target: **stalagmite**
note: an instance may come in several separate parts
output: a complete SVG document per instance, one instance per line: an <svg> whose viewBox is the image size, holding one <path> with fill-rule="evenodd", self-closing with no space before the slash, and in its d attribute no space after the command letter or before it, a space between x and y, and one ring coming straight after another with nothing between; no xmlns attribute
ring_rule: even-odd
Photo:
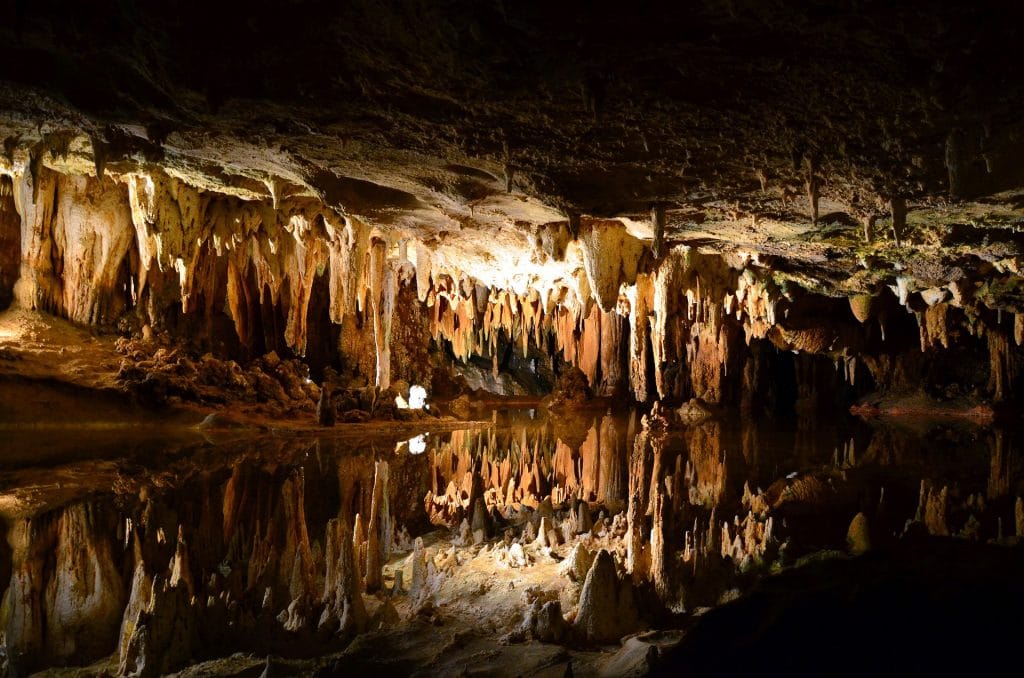
<svg viewBox="0 0 1024 678"><path fill-rule="evenodd" d="M637 614L633 599L632 586L627 582L620 582L617 576L613 559L607 550L602 549L597 555L587 575L582 588L575 626L579 633L589 642L604 643L617 641L636 624Z"/></svg>
<svg viewBox="0 0 1024 678"><path fill-rule="evenodd" d="M867 515L861 512L854 517L849 526L847 534L847 544L851 553L855 555L860 555L872 550L872 543Z"/></svg>
<svg viewBox="0 0 1024 678"><path fill-rule="evenodd" d="M473 532L482 531L485 536L490 532L486 513L484 509L484 503L482 498L477 498L473 504L473 508L471 528Z"/></svg>
<svg viewBox="0 0 1024 678"><path fill-rule="evenodd" d="M335 425L336 421L336 412L332 400L329 386L325 384L321 389L320 399L317 405L317 411L316 411L318 423L322 426L330 427Z"/></svg>
<svg viewBox="0 0 1024 678"><path fill-rule="evenodd" d="M576 530L577 534L585 534L590 532L593 526L589 507L585 501L578 501L576 509Z"/></svg>
<svg viewBox="0 0 1024 678"><path fill-rule="evenodd" d="M414 603L414 607L421 602L426 593L427 571L427 563L422 537L417 537L414 542L413 551L409 557L411 560L411 576L409 592L410 598Z"/></svg>
<svg viewBox="0 0 1024 678"><path fill-rule="evenodd" d="M539 527L538 527L536 539L534 543L541 547L552 547L558 545L551 542L549 535L552 531L552 527L550 518L545 516L540 519Z"/></svg>
<svg viewBox="0 0 1024 678"><path fill-rule="evenodd" d="M569 555L560 566L560 572L574 582L583 582L591 568L595 556L579 541L574 546Z"/></svg>

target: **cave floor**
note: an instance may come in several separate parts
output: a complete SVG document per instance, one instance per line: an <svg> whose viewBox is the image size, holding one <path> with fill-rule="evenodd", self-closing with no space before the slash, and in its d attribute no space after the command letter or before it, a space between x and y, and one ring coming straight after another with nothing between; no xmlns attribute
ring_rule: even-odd
<svg viewBox="0 0 1024 678"><path fill-rule="evenodd" d="M85 327L79 326L49 315L18 308L11 308L0 313L0 376L15 376L27 379L56 380L91 389L113 389L121 357L115 349L115 338L109 335L99 335Z"/></svg>

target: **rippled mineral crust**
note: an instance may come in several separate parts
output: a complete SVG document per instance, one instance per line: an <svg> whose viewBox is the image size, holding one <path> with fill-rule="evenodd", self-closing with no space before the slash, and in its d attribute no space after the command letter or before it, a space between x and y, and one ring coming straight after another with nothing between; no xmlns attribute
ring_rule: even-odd
<svg viewBox="0 0 1024 678"><path fill-rule="evenodd" d="M926 646L1006 648L1020 633L1020 540L1024 538L1024 464L1020 460L1024 308L1024 80L1016 51L1024 7L992 0L958 4L731 0L617 5L462 0L142 3L40 0L0 6L0 655L0 674L81 670L90 675L339 675L350 671L435 674L634 675L678 671L750 674L745 658L782 654L777 638L815 638L769 667L794 674L867 669L892 649L895 669L982 671L988 658L909 661ZM807 615L838 630L823 640ZM906 647L885 643L908 627Z"/></svg>

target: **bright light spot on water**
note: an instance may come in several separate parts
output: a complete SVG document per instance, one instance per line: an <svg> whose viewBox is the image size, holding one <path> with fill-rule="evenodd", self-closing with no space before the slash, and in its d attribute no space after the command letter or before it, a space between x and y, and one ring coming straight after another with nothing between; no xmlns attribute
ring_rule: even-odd
<svg viewBox="0 0 1024 678"><path fill-rule="evenodd" d="M417 455L424 453L426 450L426 434L422 434L407 441L410 454Z"/></svg>

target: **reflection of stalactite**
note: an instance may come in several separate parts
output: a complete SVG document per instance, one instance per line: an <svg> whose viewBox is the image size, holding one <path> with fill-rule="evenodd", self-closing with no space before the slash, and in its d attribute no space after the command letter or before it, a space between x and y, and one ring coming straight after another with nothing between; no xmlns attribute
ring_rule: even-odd
<svg viewBox="0 0 1024 678"><path fill-rule="evenodd" d="M121 613L125 604L120 572L116 564L105 512L89 505L75 504L48 515L16 521L9 532L8 541L12 549L12 572L0 612L0 624L5 630L8 659L14 672L43 667L39 662L46 658L60 662L88 663L108 654L116 642Z"/></svg>
<svg viewBox="0 0 1024 678"><path fill-rule="evenodd" d="M934 487L931 482L923 479L921 483L916 519L925 525L929 534L939 536L950 536L950 530L948 525L949 493L948 487L943 486L940 490Z"/></svg>
<svg viewBox="0 0 1024 678"><path fill-rule="evenodd" d="M599 473L599 485L597 493L597 500L602 503L612 515L622 510L626 489L623 485L623 463L626 457L625 448L626 439L621 425L612 414L608 413L601 419L599 447L598 451L600 468Z"/></svg>
<svg viewBox="0 0 1024 678"><path fill-rule="evenodd" d="M19 671L42 667L36 663L46 658L83 664L114 653L124 673L162 675L223 647L278 652L298 638L310 643L315 630L326 647L364 629L367 620L359 611L361 586L350 536L341 545L337 540L347 519L334 517L358 511L377 516L382 557L387 557L396 521L414 519L405 504L391 502L392 492L379 491L376 503L369 489L375 468L373 455L336 454L346 445L279 439L244 442L245 455L265 461L265 468L243 458L220 470L196 471L196 459L183 464L188 484L177 488L173 472L160 477L159 490L127 476L115 497L102 497L15 523L6 536L12 548L12 578L0 617L12 667ZM418 491L427 459L412 455L391 460L387 480L378 469L382 490L392 487L396 496ZM300 465L279 470L278 463L305 459ZM353 479L339 484L337 477Z"/></svg>
<svg viewBox="0 0 1024 678"><path fill-rule="evenodd" d="M1010 493L1012 483L1017 465L1016 456L1007 441L1007 433L1001 429L996 429L993 433L990 448L990 470L987 488L987 497L990 501L1005 496Z"/></svg>
<svg viewBox="0 0 1024 678"><path fill-rule="evenodd" d="M727 482L726 453L722 446L722 424L717 421L709 421L696 426L689 427L684 432L688 450L688 458L686 476L690 503L710 508L718 505L726 498Z"/></svg>
<svg viewBox="0 0 1024 678"><path fill-rule="evenodd" d="M647 543L649 496L652 481L657 482L652 473L652 469L659 442L652 442L653 438L661 436L646 429L637 434L630 457L629 476L629 490L627 502L627 521L628 529L626 537L626 568L633 578L634 582L640 582L647 578L650 565L650 548Z"/></svg>
<svg viewBox="0 0 1024 678"><path fill-rule="evenodd" d="M523 505L536 506L547 496L556 505L578 501L601 503L613 513L618 511L624 496L622 465L624 458L624 432L613 415L609 414L583 429L587 434L581 440L572 436L560 437L548 427L521 428L514 437L492 431L455 431L448 440L438 443L431 452L431 488L424 501L433 523L453 527L465 519L472 504L470 497L482 496L487 507L502 511Z"/></svg>

